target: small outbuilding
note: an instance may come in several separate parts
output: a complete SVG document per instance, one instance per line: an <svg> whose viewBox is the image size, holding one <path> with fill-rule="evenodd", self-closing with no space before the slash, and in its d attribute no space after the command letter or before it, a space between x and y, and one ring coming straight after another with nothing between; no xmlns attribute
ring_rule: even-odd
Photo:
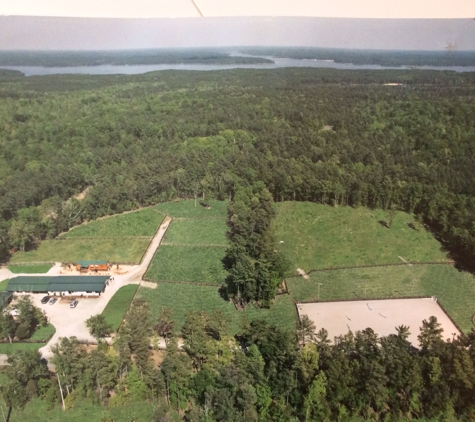
<svg viewBox="0 0 475 422"><path fill-rule="evenodd" d="M108 271L110 266L109 265L108 261L102 260L91 260L89 261L86 260L82 261L77 261L76 264L77 271L81 272L82 273L90 271L94 272L103 271Z"/></svg>
<svg viewBox="0 0 475 422"><path fill-rule="evenodd" d="M54 296L81 296L85 297L90 296L100 296L104 291L110 280L109 276L21 276L10 279L5 291L13 293L42 293Z"/></svg>

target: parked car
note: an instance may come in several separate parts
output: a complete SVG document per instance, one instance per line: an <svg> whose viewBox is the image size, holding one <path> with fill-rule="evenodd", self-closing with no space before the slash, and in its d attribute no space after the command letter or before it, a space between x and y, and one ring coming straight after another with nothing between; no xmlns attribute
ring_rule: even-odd
<svg viewBox="0 0 475 422"><path fill-rule="evenodd" d="M77 306L78 302L78 300L76 299L71 302L70 303L70 308L75 308Z"/></svg>
<svg viewBox="0 0 475 422"><path fill-rule="evenodd" d="M41 299L41 303L44 304L48 303L50 299L50 296L45 296Z"/></svg>
<svg viewBox="0 0 475 422"><path fill-rule="evenodd" d="M50 304L48 305L54 305L58 300L58 298L54 297L50 299L48 303Z"/></svg>

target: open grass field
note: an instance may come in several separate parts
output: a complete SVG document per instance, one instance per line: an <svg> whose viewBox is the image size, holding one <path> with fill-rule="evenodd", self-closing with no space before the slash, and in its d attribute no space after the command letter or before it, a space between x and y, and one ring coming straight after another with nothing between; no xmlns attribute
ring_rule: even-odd
<svg viewBox="0 0 475 422"><path fill-rule="evenodd" d="M227 246L227 240L225 235L227 228L225 218L196 219L173 220L173 221L167 231L164 239L162 243L167 244L187 244L191 245L202 244L211 244Z"/></svg>
<svg viewBox="0 0 475 422"><path fill-rule="evenodd" d="M97 237L120 236L146 236L152 238L163 219L163 215L151 208L146 208L141 210L113 216L103 218L86 223L76 227L65 233L62 237L74 238L79 237Z"/></svg>
<svg viewBox="0 0 475 422"><path fill-rule="evenodd" d="M276 204L277 216L274 222L276 241L285 241L278 246L286 254L292 265L292 271L299 267L307 271L314 268L325 268L335 266L349 266L394 263L403 262L401 258L411 262L445 261L447 257L438 241L415 220L412 215L397 211L390 229L384 227L377 221L382 220L389 222L388 212L381 210L372 210L365 208L333 207L307 202L284 202ZM409 228L407 223L413 223L418 231Z"/></svg>
<svg viewBox="0 0 475 422"><path fill-rule="evenodd" d="M225 218L227 214L227 207L229 203L228 201L207 200L205 201L210 207L210 209L204 208L199 204L200 200L198 199L196 209L194 205L195 201L193 200L182 200L176 201L161 203L154 208L164 215L168 215L174 218L192 218L215 217L221 217Z"/></svg>
<svg viewBox="0 0 475 422"><path fill-rule="evenodd" d="M114 295L108 303L102 314L105 318L108 323L113 327L114 331L118 329L125 313L128 309L133 298L139 285L133 284L121 287Z"/></svg>
<svg viewBox="0 0 475 422"><path fill-rule="evenodd" d="M78 260L87 260L102 259L114 262L139 262L149 243L149 239L139 238L131 238L119 239L113 238L79 239L55 240L48 240L41 243L36 250L25 252L16 252L12 257L10 263L15 264L19 263L23 264L45 262L74 262Z"/></svg>
<svg viewBox="0 0 475 422"><path fill-rule="evenodd" d="M51 324L47 325L49 326L43 327L39 327L33 334L31 338L31 340L38 341L43 341L45 342L49 340L54 334L56 330L54 326Z"/></svg>
<svg viewBox="0 0 475 422"><path fill-rule="evenodd" d="M37 274L46 273L53 267L50 265L12 265L14 266L9 266L8 268L12 273L17 274Z"/></svg>
<svg viewBox="0 0 475 422"><path fill-rule="evenodd" d="M201 283L222 284L225 279L227 274L222 265L221 260L224 256L225 252L225 248L217 247L191 246L166 246L164 245L159 247L154 257L151 265L145 276L146 279L157 281L163 280L170 281L181 281Z"/></svg>
<svg viewBox="0 0 475 422"><path fill-rule="evenodd" d="M21 350L25 351L28 350L38 350L42 347L45 346L45 343L11 343L13 344L7 343L0 343L0 354L10 354L15 353Z"/></svg>
<svg viewBox="0 0 475 422"><path fill-rule="evenodd" d="M284 329L295 329L297 317L296 310L289 295L278 296L271 309L260 309L250 305L246 311L237 311L233 304L221 298L216 287L167 283L158 283L156 290L145 287L140 287L137 296L143 298L149 302L155 318L162 306L172 308L176 331L179 332L184 322L185 314L189 311L202 311L211 312L220 308L227 315L229 322L229 334L233 335L239 332L244 317L249 321L256 319L263 319Z"/></svg>
<svg viewBox="0 0 475 422"><path fill-rule="evenodd" d="M7 279L0 282L0 292L6 291L5 290L8 284L9 280L10 279Z"/></svg>
<svg viewBox="0 0 475 422"><path fill-rule="evenodd" d="M460 272L451 265L417 265L409 266L400 266L324 271L311 273L309 280L299 277L291 278L286 281L291 296L298 301L316 301L318 297L318 283L321 283L320 290L320 300L351 300L363 298L388 298L430 296L436 296L439 301L457 324L464 332L468 332L472 326L470 319L475 312L475 278L470 273Z"/></svg>

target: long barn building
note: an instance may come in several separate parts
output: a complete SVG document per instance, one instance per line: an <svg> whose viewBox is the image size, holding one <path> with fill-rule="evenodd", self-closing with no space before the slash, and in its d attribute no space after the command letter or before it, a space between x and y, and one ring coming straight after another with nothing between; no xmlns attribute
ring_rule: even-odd
<svg viewBox="0 0 475 422"><path fill-rule="evenodd" d="M98 296L104 291L110 280L110 276L19 276L9 280L5 291L15 293L42 293L54 296L73 296L77 297Z"/></svg>

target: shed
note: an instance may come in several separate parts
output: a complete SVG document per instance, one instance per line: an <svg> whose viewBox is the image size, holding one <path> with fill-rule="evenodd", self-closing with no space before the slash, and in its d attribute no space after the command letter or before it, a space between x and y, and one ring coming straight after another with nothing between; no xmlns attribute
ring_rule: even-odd
<svg viewBox="0 0 475 422"><path fill-rule="evenodd" d="M101 271L107 271L109 270L109 266L108 261L104 260L82 260L76 262L76 266L77 270L81 272L94 271L94 272Z"/></svg>

